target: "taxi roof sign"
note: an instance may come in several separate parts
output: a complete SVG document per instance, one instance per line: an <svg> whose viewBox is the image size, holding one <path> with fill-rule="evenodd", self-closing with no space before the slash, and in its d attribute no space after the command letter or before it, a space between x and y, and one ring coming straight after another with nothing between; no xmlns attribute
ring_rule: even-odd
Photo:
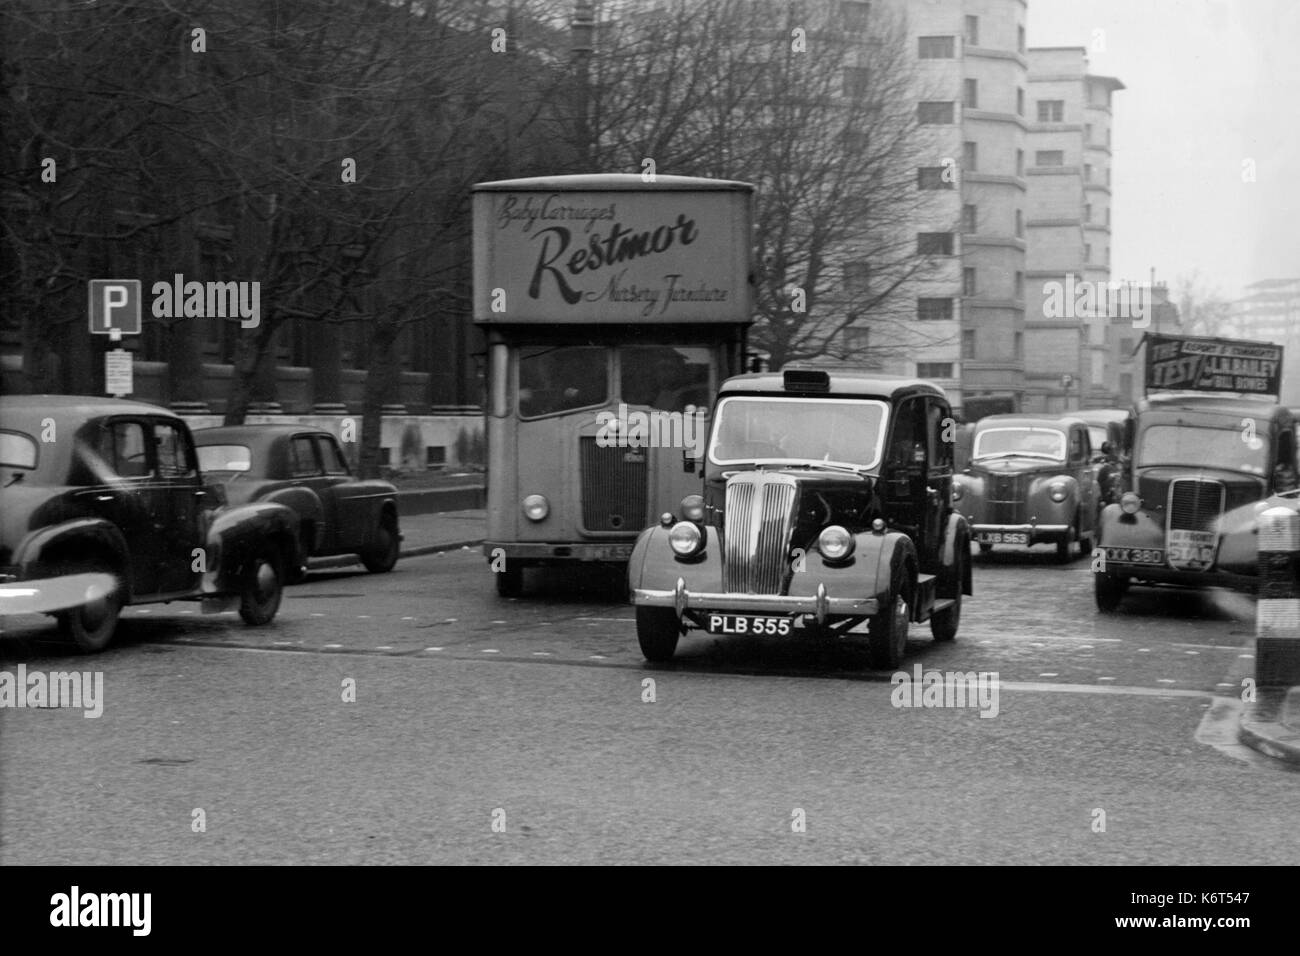
<svg viewBox="0 0 1300 956"><path fill-rule="evenodd" d="M1284 348L1278 344L1247 340L1155 334L1148 333L1143 340L1146 347L1145 366L1145 391L1230 392L1256 396L1269 395L1276 401L1280 396Z"/></svg>

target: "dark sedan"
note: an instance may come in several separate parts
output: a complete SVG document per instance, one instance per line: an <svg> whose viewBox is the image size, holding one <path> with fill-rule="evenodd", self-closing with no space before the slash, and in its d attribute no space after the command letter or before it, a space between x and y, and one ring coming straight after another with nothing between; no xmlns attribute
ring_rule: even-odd
<svg viewBox="0 0 1300 956"><path fill-rule="evenodd" d="M288 506L300 514L303 552L313 556L356 554L370 573L390 572L397 560L401 541L396 489L390 482L355 478L333 433L309 426L272 424L216 427L193 432L203 472L222 482L232 504L256 501L274 501Z"/></svg>

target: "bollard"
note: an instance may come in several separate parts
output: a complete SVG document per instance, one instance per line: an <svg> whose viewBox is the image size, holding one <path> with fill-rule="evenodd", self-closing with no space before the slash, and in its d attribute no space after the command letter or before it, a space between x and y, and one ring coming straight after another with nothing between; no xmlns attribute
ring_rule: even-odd
<svg viewBox="0 0 1300 956"><path fill-rule="evenodd" d="M1300 686L1300 582L1296 579L1300 566L1300 512L1283 506L1265 510L1259 517L1259 581L1256 620L1256 646L1255 661L1256 681L1259 686Z"/></svg>

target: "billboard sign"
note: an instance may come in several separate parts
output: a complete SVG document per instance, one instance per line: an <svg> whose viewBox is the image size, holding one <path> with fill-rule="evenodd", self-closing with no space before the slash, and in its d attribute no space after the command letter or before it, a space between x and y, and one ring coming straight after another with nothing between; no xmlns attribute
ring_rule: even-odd
<svg viewBox="0 0 1300 956"><path fill-rule="evenodd" d="M1280 397L1283 360L1283 347L1275 344L1243 340L1149 334L1145 337L1146 351L1145 389L1214 392L1229 392Z"/></svg>

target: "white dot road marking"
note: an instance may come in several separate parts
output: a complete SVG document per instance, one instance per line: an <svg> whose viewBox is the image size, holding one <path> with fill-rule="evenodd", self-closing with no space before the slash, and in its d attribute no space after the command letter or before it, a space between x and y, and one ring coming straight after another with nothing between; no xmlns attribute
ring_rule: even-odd
<svg viewBox="0 0 1300 956"><path fill-rule="evenodd" d="M1188 650L1183 653L1189 656L1199 656L1199 651L1192 650Z"/></svg>
<svg viewBox="0 0 1300 956"><path fill-rule="evenodd" d="M323 617L326 615L321 612L311 612L310 615L312 617Z"/></svg>
<svg viewBox="0 0 1300 956"><path fill-rule="evenodd" d="M981 645L992 645L994 641L988 640L982 640L978 642Z"/></svg>
<svg viewBox="0 0 1300 956"><path fill-rule="evenodd" d="M327 644L323 645L323 649L341 649L344 645L335 643L333 644Z"/></svg>
<svg viewBox="0 0 1300 956"><path fill-rule="evenodd" d="M410 616L405 616L400 619L406 621L412 620L414 620L417 618Z"/></svg>
<svg viewBox="0 0 1300 956"><path fill-rule="evenodd" d="M1093 649L1093 645L1086 644L1084 645L1080 645L1079 649Z"/></svg>
<svg viewBox="0 0 1300 956"><path fill-rule="evenodd" d="M442 651L444 647L426 647L425 651L433 652Z"/></svg>
<svg viewBox="0 0 1300 956"><path fill-rule="evenodd" d="M507 621L503 620L494 620L489 623L496 624L501 624L503 625L508 623Z"/></svg>
<svg viewBox="0 0 1300 956"><path fill-rule="evenodd" d="M359 615L358 614L357 619L369 619L371 615Z"/></svg>
<svg viewBox="0 0 1300 956"><path fill-rule="evenodd" d="M1030 642L1029 646L1037 648L1041 648L1047 646L1043 643Z"/></svg>
<svg viewBox="0 0 1300 956"><path fill-rule="evenodd" d="M392 646L386 645L378 646L374 649L383 651L392 650Z"/></svg>
<svg viewBox="0 0 1300 956"><path fill-rule="evenodd" d="M1054 672L1048 672L1046 673L1040 673L1038 676L1041 678L1053 678L1060 675Z"/></svg>
<svg viewBox="0 0 1300 956"><path fill-rule="evenodd" d="M1176 683L1176 680L1162 678L1157 680L1158 683L1168 684L1172 684Z"/></svg>
<svg viewBox="0 0 1300 956"><path fill-rule="evenodd" d="M1238 654L1239 659L1254 659L1254 654Z"/></svg>
<svg viewBox="0 0 1300 956"><path fill-rule="evenodd" d="M552 652L533 652L533 656L546 657L553 656Z"/></svg>
<svg viewBox="0 0 1300 956"><path fill-rule="evenodd" d="M487 654L496 654L501 652L496 649L484 649L480 652Z"/></svg>
<svg viewBox="0 0 1300 956"><path fill-rule="evenodd" d="M448 618L444 619L442 623L454 623L458 622L458 619L454 618Z"/></svg>
<svg viewBox="0 0 1300 956"><path fill-rule="evenodd" d="M1217 687L1236 687L1237 685L1230 683L1224 682L1220 682L1215 685Z"/></svg>
<svg viewBox="0 0 1300 956"><path fill-rule="evenodd" d="M593 659L600 660L606 659L606 657L602 655L590 655L589 659Z"/></svg>
<svg viewBox="0 0 1300 956"><path fill-rule="evenodd" d="M1107 676L1097 677L1097 681L1113 681L1117 679L1115 677Z"/></svg>
<svg viewBox="0 0 1300 956"><path fill-rule="evenodd" d="M1138 653L1149 653L1152 651L1148 648L1140 648L1139 650L1138 648Z"/></svg>

